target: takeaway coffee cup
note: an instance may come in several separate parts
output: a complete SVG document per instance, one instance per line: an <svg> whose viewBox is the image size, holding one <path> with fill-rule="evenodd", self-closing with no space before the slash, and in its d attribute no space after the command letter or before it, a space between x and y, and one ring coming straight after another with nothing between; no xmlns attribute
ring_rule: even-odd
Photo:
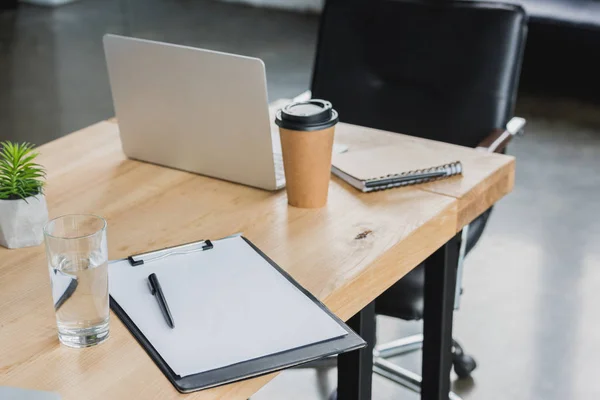
<svg viewBox="0 0 600 400"><path fill-rule="evenodd" d="M307 101L292 103L278 111L276 117L276 123L279 127L282 148L288 203L293 206L303 208L319 208L324 206L327 201L330 176L331 160L335 125L338 121L338 114L332 107L331 102L315 99Z"/></svg>

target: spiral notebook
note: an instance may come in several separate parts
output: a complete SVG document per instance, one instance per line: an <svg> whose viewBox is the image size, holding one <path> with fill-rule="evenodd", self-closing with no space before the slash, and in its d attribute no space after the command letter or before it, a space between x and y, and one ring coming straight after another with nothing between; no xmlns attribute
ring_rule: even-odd
<svg viewBox="0 0 600 400"><path fill-rule="evenodd" d="M462 174L462 165L460 161L440 157L439 152L429 153L425 151L413 152L399 146L388 146L365 149L351 150L341 154L333 154L332 161L332 173L362 192L368 192L423 183Z"/></svg>

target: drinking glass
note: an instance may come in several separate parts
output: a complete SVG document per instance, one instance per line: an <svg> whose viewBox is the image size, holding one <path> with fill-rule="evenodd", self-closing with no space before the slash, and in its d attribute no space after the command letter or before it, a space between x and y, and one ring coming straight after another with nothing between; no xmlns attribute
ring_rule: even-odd
<svg viewBox="0 0 600 400"><path fill-rule="evenodd" d="M50 221L44 226L44 234L59 340L66 346L78 348L88 347L101 343L109 337L108 257L106 231L106 222L103 218L92 215L74 215L61 216Z"/></svg>

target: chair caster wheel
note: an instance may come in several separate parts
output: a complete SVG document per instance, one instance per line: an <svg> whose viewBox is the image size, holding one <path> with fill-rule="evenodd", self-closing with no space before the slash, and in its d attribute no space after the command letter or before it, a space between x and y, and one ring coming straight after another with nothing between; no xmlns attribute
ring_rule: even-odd
<svg viewBox="0 0 600 400"><path fill-rule="evenodd" d="M454 370L458 377L462 379L470 377L472 371L476 369L477 365L476 361L470 356L465 354L461 346L454 340L453 347L453 355L452 359Z"/></svg>
<svg viewBox="0 0 600 400"><path fill-rule="evenodd" d="M462 379L470 377L471 373L476 369L477 365L476 361L470 356L463 354L459 355L455 355L453 359L454 370L458 377Z"/></svg>

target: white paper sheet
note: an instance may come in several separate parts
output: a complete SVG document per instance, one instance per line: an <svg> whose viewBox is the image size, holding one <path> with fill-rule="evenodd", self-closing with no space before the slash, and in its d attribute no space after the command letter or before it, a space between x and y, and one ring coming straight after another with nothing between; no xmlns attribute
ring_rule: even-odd
<svg viewBox="0 0 600 400"><path fill-rule="evenodd" d="M267 262L239 236L213 242L214 249L182 255L175 255L135 267L130 266L126 260L109 264L109 289L112 296L134 322L176 374L186 376L344 336L346 331ZM168 327L155 299L149 290L147 276L152 273L157 274L175 322L174 330Z"/></svg>

